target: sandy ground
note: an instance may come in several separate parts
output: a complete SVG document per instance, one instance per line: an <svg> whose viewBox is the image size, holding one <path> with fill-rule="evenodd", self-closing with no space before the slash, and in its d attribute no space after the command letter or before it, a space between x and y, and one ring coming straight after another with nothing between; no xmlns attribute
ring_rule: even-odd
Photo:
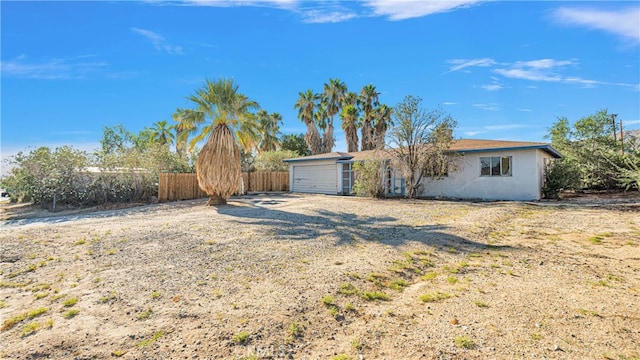
<svg viewBox="0 0 640 360"><path fill-rule="evenodd" d="M52 217L38 211L4 207L0 236L0 357L13 359L53 358L58 359L333 359L450 359L640 359L640 202L636 196L616 201L568 201L531 203L385 200L313 195L272 194L234 198L226 207L206 207L203 200L141 206L132 208L59 213Z"/></svg>

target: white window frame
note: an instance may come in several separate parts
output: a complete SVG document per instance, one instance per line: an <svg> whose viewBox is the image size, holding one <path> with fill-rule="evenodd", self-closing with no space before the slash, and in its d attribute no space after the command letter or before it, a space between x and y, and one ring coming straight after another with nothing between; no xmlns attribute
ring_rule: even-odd
<svg viewBox="0 0 640 360"><path fill-rule="evenodd" d="M512 177L512 156L494 156L492 157L480 157L480 177ZM483 174L483 171L486 167L482 165L486 164L486 163L490 164L488 168L489 172L488 174ZM497 168L499 173L495 174L493 170ZM505 170L505 160L509 162Z"/></svg>

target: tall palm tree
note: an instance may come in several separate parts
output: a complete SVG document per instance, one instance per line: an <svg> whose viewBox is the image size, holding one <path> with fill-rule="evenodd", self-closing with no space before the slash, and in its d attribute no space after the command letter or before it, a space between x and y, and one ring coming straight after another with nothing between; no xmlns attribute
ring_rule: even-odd
<svg viewBox="0 0 640 360"><path fill-rule="evenodd" d="M358 136L357 132L358 120L358 112L357 108L353 105L348 105L342 108L340 115L342 122L342 128L344 131L348 149L348 152L358 152Z"/></svg>
<svg viewBox="0 0 640 360"><path fill-rule="evenodd" d="M356 106L357 104L358 99L358 95L354 92L346 92L342 100L342 106L343 108L349 105L351 105Z"/></svg>
<svg viewBox="0 0 640 360"><path fill-rule="evenodd" d="M322 140L316 126L315 117L316 102L320 97L309 88L306 92L299 92L299 97L294 105L294 109L298 109L298 118L307 125L307 132L305 136L305 140L311 151L312 155L319 154L323 152Z"/></svg>
<svg viewBox="0 0 640 360"><path fill-rule="evenodd" d="M373 109L379 105L378 100L379 93L373 84L370 84L363 87L360 93L359 104L364 113L362 125L362 150L371 150L375 148L373 137Z"/></svg>
<svg viewBox="0 0 640 360"><path fill-rule="evenodd" d="M326 104L322 102L321 95L314 115L316 125L321 131L321 153L330 153L333 146L334 137L333 139L333 125L330 126L332 119L329 117L327 109Z"/></svg>
<svg viewBox="0 0 640 360"><path fill-rule="evenodd" d="M153 126L150 130L150 143L156 143L162 146L169 146L173 141L175 137L173 133L173 125L168 125L167 121L163 120L157 122L153 124Z"/></svg>
<svg viewBox="0 0 640 360"><path fill-rule="evenodd" d="M250 153L254 150L258 150L261 136L260 129L260 125L256 115L254 113L246 111L245 119L235 131L235 135L239 145L245 153ZM239 104L247 102L249 100L244 94L239 94ZM259 106L255 107L259 109Z"/></svg>
<svg viewBox="0 0 640 360"><path fill-rule="evenodd" d="M244 139L253 138L256 126L255 117L251 116L251 110L258 109L259 105L238 91L238 86L230 79L221 78L216 81L206 80L203 86L187 99L195 104L193 120L196 125L205 125L191 143L194 143L208 136L208 140L201 150L196 163L196 172L199 185L210 197L207 205L225 204L228 197L237 191L241 180L241 157L238 142ZM244 146L249 146L252 141L244 141Z"/></svg>
<svg viewBox="0 0 640 360"><path fill-rule="evenodd" d="M280 146L279 139L280 134L281 136L280 127L283 119L281 114L277 112L272 112L270 115L271 125L268 132L269 140L272 144L271 150L275 150Z"/></svg>
<svg viewBox="0 0 640 360"><path fill-rule="evenodd" d="M333 135L334 124L334 115L338 114L342 106L343 100L347 90L346 84L338 79L329 79L329 83L325 83L323 87L322 99L322 103L326 109L327 119L325 127L320 127L324 130L323 139L323 145L325 152L331 152L335 142Z"/></svg>
<svg viewBox="0 0 640 360"><path fill-rule="evenodd" d="M277 112L270 114L265 110L261 110L256 114L258 122L260 134L260 143L258 148L258 152L267 151L272 151L276 150L278 145L279 125L283 117Z"/></svg>
<svg viewBox="0 0 640 360"><path fill-rule="evenodd" d="M391 118L392 110L387 104L383 104L376 108L373 113L375 121L374 130L374 144L376 149L384 149L386 142L385 138L387 129L394 124L393 123Z"/></svg>
<svg viewBox="0 0 640 360"><path fill-rule="evenodd" d="M189 135L196 131L197 128L192 120L192 110L190 109L177 108L175 112L171 116L176 123L172 126L175 132L175 146L176 152L181 159L192 150L188 148L188 141Z"/></svg>

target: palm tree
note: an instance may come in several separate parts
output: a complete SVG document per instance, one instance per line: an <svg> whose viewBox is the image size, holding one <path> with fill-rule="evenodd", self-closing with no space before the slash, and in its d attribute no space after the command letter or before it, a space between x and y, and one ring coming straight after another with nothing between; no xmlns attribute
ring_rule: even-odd
<svg viewBox="0 0 640 360"><path fill-rule="evenodd" d="M210 197L207 205L225 204L227 198L237 191L241 180L241 157L238 142L242 141L245 146L250 146L251 141L245 139L252 139L256 131L255 117L251 116L250 111L259 108L259 104L238 92L238 86L230 79L221 78L216 81L206 80L203 86L192 95L187 98L195 104L193 120L196 125L205 125L197 136L192 140L192 144L208 136L208 140L201 150L196 163L196 172L199 185Z"/></svg>
<svg viewBox="0 0 640 360"><path fill-rule="evenodd" d="M333 146L334 137L333 139L333 125L329 126L329 123L333 121L328 115L326 104L321 101L321 98L314 114L315 122L318 128L322 131L321 136L321 153L330 153Z"/></svg>
<svg viewBox="0 0 640 360"><path fill-rule="evenodd" d="M342 106L343 108L349 105L351 105L356 106L357 104L358 99L358 95L354 92L346 92L342 100Z"/></svg>
<svg viewBox="0 0 640 360"><path fill-rule="evenodd" d="M389 127L393 125L392 118L391 120L392 109L385 104L383 104L376 108L373 113L375 121L374 132L374 136L373 140L376 149L384 149L386 143L385 139L386 133Z"/></svg>
<svg viewBox="0 0 640 360"><path fill-rule="evenodd" d="M267 143L271 142L272 144L270 147L271 151L276 150L279 146L279 136L281 135L280 130L280 125L283 119L281 114L277 112L273 112L270 116L271 121L269 129L266 133L268 137Z"/></svg>
<svg viewBox="0 0 640 360"><path fill-rule="evenodd" d="M180 158L185 158L183 157L193 149L187 149L189 135L196 131L197 128L192 121L192 109L187 109L177 108L175 112L172 115L173 120L177 123L172 126L175 132L175 144L176 152Z"/></svg>
<svg viewBox="0 0 640 360"><path fill-rule="evenodd" d="M254 150L258 150L261 137L260 126L256 115L250 112L245 113L246 121L243 121L237 129L236 128L235 135L237 140L242 149L246 153L250 153ZM245 95L239 94L240 104L250 100Z"/></svg>
<svg viewBox="0 0 640 360"><path fill-rule="evenodd" d="M373 136L373 128L372 124L373 116L373 108L379 105L378 100L379 93L373 84L365 85L360 93L359 104L364 113L364 116L362 126L362 150L372 150L375 146Z"/></svg>
<svg viewBox="0 0 640 360"><path fill-rule="evenodd" d="M256 114L258 122L260 134L260 143L258 149L259 153L263 151L272 151L276 150L278 145L279 125L283 117L277 112L270 114L265 110L261 110Z"/></svg>
<svg viewBox="0 0 640 360"><path fill-rule="evenodd" d="M309 147L313 155L322 153L323 148L321 139L315 123L315 117L316 101L318 100L319 96L309 89L304 92L299 92L299 97L294 105L294 109L298 109L298 118L307 125L307 132L305 136L305 140Z"/></svg>
<svg viewBox="0 0 640 360"><path fill-rule="evenodd" d="M348 105L342 108L340 115L342 122L342 128L344 131L348 149L348 152L358 152L358 136L357 132L358 112L357 108L353 105Z"/></svg>
<svg viewBox="0 0 640 360"><path fill-rule="evenodd" d="M342 106L343 101L347 88L344 82L343 82L338 79L329 79L329 83L325 83L323 87L322 102L326 109L327 121L325 127L320 127L324 130L323 139L323 145L325 152L331 152L334 145L335 140L333 136L333 125L334 115L339 113Z"/></svg>
<svg viewBox="0 0 640 360"><path fill-rule="evenodd" d="M157 122L153 124L153 126L150 130L150 139L149 139L151 143L156 143L162 146L169 146L173 141L175 137L173 133L173 125L168 125L167 121L163 120Z"/></svg>

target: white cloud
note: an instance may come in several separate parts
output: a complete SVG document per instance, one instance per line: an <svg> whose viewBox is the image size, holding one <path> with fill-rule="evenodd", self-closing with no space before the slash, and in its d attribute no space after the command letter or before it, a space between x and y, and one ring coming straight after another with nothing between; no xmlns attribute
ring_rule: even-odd
<svg viewBox="0 0 640 360"><path fill-rule="evenodd" d="M495 84L483 85L480 87L488 91L495 91L499 90L503 88L502 85L494 83Z"/></svg>
<svg viewBox="0 0 640 360"><path fill-rule="evenodd" d="M12 60L0 62L0 69L2 76L35 79L44 79L48 80L63 79L81 79L86 78L101 71L107 66L107 62L97 61L86 61L86 59L90 59L94 56L83 56L71 58L56 58L39 61L29 62L24 54Z"/></svg>
<svg viewBox="0 0 640 360"><path fill-rule="evenodd" d="M535 69L521 68L510 68L506 69L498 69L492 70L496 73L509 78L522 79L534 81L559 82L563 79L556 75L552 75Z"/></svg>
<svg viewBox="0 0 640 360"><path fill-rule="evenodd" d="M178 0L174 1L152 0L145 0L151 3L160 5L169 4L178 4L190 6L231 7L245 6L278 8L292 11L301 15L302 21L306 23L334 23L346 21L357 17L370 16L371 10L374 16L383 16L393 20L401 20L426 16L432 14L450 11L460 8L464 8L489 0L367 0L360 4L353 6L356 2L344 1L313 1L291 0ZM350 10L344 5L349 4ZM360 10L352 10L356 7Z"/></svg>
<svg viewBox="0 0 640 360"><path fill-rule="evenodd" d="M499 124L495 125L487 125L479 127L475 127L461 128L460 131L466 135L471 137L482 134L497 132L502 132L500 131L519 129L529 127L528 125L522 124ZM496 138L493 135L492 138Z"/></svg>
<svg viewBox="0 0 640 360"><path fill-rule="evenodd" d="M558 23L583 26L608 32L630 39L640 44L640 7L631 7L616 11L612 11L584 8L574 8L562 7L553 11L553 17Z"/></svg>
<svg viewBox="0 0 640 360"><path fill-rule="evenodd" d="M242 6L261 7L268 7L289 10L299 14L305 23L336 23L346 21L358 17L358 14L344 7L339 3L327 3L313 2L305 4L297 0L185 0L184 3L188 5L200 6L223 7L238 7Z"/></svg>
<svg viewBox="0 0 640 360"><path fill-rule="evenodd" d="M149 30L132 27L131 30L147 39L154 47L158 51L163 51L169 54L176 55L182 55L183 51L182 47L178 46L174 46L167 43L164 37L154 32Z"/></svg>
<svg viewBox="0 0 640 360"><path fill-rule="evenodd" d="M472 106L479 109L489 111L497 111L501 110L500 105L496 103L490 103L486 104L482 103L477 103L479 104L473 104Z"/></svg>
<svg viewBox="0 0 640 360"><path fill-rule="evenodd" d="M588 88L600 85L604 85L625 87L640 91L640 84L622 83L615 83L583 78L564 74L570 66L576 68L579 64L576 59L564 60L559 60L546 58L542 59L522 61L516 61L512 63L501 63L489 58L480 58L476 59L452 59L447 61L451 66L449 71L445 73L461 70L470 67L491 67L490 71L501 76L506 78L517 79L539 82L550 82L570 84L577 84ZM488 91L493 91L501 89L504 87L496 77L492 77L492 84L479 86Z"/></svg>
<svg viewBox="0 0 640 360"><path fill-rule="evenodd" d="M379 16L386 16L391 20L401 20L426 16L432 14L450 11L459 8L469 7L482 1L475 0L449 0L445 1L441 0L370 0L365 2L366 6L373 8L374 13Z"/></svg>
<svg viewBox="0 0 640 360"><path fill-rule="evenodd" d="M302 12L304 22L309 23L335 23L349 20L358 16L358 15L352 12L333 11L315 10L310 10Z"/></svg>
<svg viewBox="0 0 640 360"><path fill-rule="evenodd" d="M493 59L489 58L480 58L476 59L456 59L448 60L447 62L452 65L448 72L452 72L460 70L469 67L487 67L492 66L497 64Z"/></svg>
<svg viewBox="0 0 640 360"><path fill-rule="evenodd" d="M551 69L568 65L576 65L575 61L571 60L565 60L543 59L538 60L524 61L517 61L514 65L515 67L519 67L537 69Z"/></svg>
<svg viewBox="0 0 640 360"><path fill-rule="evenodd" d="M443 105L452 106L450 105L455 105L458 103L454 102L444 102Z"/></svg>
<svg viewBox="0 0 640 360"><path fill-rule="evenodd" d="M224 7L249 6L262 6L267 7L288 8L292 8L296 6L299 2L298 0L185 0L184 3L190 5L201 6Z"/></svg>
<svg viewBox="0 0 640 360"><path fill-rule="evenodd" d="M494 69L493 71L505 77L535 81L560 82L564 79L556 73L556 70L569 65L576 65L577 61L570 60L538 59L540 60L519 61L507 66L507 68Z"/></svg>
<svg viewBox="0 0 640 360"><path fill-rule="evenodd" d="M477 131L471 130L469 131L463 131L464 134L468 136L474 136L488 132L486 131Z"/></svg>
<svg viewBox="0 0 640 360"><path fill-rule="evenodd" d="M499 125L490 125L484 126L484 129L491 131L500 130L505 130L516 129L526 127L526 125L522 124L501 124Z"/></svg>
<svg viewBox="0 0 640 360"><path fill-rule="evenodd" d="M499 90L503 88L503 86L500 81L500 79L494 76L491 76L492 83L491 84L481 85L480 87L488 91L495 91Z"/></svg>
<svg viewBox="0 0 640 360"><path fill-rule="evenodd" d="M517 109L517 111L524 112L530 112L533 110L531 109L524 108L521 108Z"/></svg>

